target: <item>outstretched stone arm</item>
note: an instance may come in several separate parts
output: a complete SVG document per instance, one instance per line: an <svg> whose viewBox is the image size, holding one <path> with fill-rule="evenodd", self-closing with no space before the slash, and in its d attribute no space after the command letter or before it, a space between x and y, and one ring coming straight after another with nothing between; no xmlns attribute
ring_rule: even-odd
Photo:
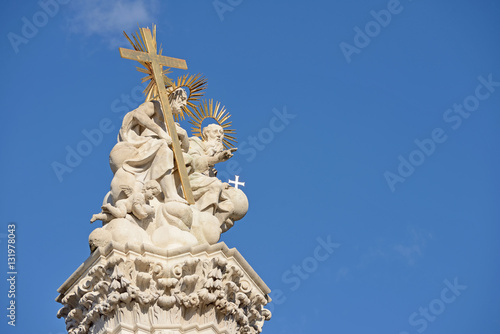
<svg viewBox="0 0 500 334"><path fill-rule="evenodd" d="M157 134L161 139L165 139L169 145L172 143L171 137L157 124L153 121L151 117L153 116L154 112L154 104L146 104L142 105L133 112L133 117L143 126Z"/></svg>
<svg viewBox="0 0 500 334"><path fill-rule="evenodd" d="M230 148L232 149L225 150L214 155L215 156L209 157L208 156L207 161L210 166L213 166L218 163L226 161L232 157L233 157L234 154L233 153L238 149L236 148Z"/></svg>
<svg viewBox="0 0 500 334"><path fill-rule="evenodd" d="M109 203L103 206L103 210L106 210L115 217L118 218L124 218L126 215L128 210L125 202L129 200L127 199L123 200L121 200L116 203L116 206L114 206Z"/></svg>

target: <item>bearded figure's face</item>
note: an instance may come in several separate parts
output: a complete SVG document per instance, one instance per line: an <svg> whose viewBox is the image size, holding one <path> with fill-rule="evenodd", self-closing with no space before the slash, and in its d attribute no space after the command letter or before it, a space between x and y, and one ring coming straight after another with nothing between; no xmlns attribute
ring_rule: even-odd
<svg viewBox="0 0 500 334"><path fill-rule="evenodd" d="M207 144L207 148L209 148L211 153L210 156L214 153L220 152L224 150L223 141L224 137L224 133L223 129L220 125L216 124L210 124L203 129L203 139Z"/></svg>
<svg viewBox="0 0 500 334"><path fill-rule="evenodd" d="M215 142L222 143L222 141L224 137L224 133L223 128L219 125L215 124L211 124L204 128L203 133L207 142Z"/></svg>

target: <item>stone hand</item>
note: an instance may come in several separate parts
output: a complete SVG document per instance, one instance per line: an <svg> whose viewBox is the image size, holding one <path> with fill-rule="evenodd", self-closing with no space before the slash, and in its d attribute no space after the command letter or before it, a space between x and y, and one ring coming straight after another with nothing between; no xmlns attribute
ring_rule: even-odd
<svg viewBox="0 0 500 334"><path fill-rule="evenodd" d="M170 136L167 133L163 132L161 133L160 134L160 138L165 140L169 146L170 145L172 144L172 140Z"/></svg>
<svg viewBox="0 0 500 334"><path fill-rule="evenodd" d="M225 150L219 153L217 157L219 162L223 162L227 160L233 156L233 153L236 149L233 148L229 150Z"/></svg>

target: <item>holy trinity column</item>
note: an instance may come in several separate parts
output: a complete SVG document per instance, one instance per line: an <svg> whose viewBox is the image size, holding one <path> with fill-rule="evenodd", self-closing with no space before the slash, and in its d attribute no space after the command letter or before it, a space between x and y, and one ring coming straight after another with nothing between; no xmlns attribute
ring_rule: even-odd
<svg viewBox="0 0 500 334"><path fill-rule="evenodd" d="M202 99L207 80L200 75L185 75L173 80L167 77L170 68L187 69L186 61L162 55L162 50L157 48L155 25L152 30L143 27L131 38L125 34L134 50L120 48L121 57L138 61L142 66L137 69L146 75L142 82L150 81L145 90L145 102L124 116L116 144L111 151L109 160L113 178L100 210L91 217L91 222L102 221L102 226L93 230L89 237L91 254L57 291L61 294L55 300L63 305L57 316L64 319L69 334L139 333L158 334L197 333L261 333L264 320L269 320L272 314L264 307L269 301L270 290L236 249L230 249L219 240L222 233L233 227L234 223L244 217L248 209L248 202L237 176L233 186L217 178L216 164L230 159L235 151L235 131L231 128L230 115L220 103ZM190 136L175 120L189 118L194 136ZM205 127L201 123L209 118L213 122Z"/></svg>

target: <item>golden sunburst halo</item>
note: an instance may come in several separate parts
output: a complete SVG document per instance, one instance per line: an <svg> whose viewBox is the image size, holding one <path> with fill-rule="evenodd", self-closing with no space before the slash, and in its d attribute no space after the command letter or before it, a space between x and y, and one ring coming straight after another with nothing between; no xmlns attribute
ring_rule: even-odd
<svg viewBox="0 0 500 334"><path fill-rule="evenodd" d="M151 63L139 61L144 68L140 67L135 68L140 72L146 74L146 76L142 78L142 83L150 80L144 91L146 97L145 101L149 101L157 99L159 95L158 91L158 87L154 79L152 67ZM136 51L139 51L148 53L152 50L148 50L142 30L139 27L139 31L132 35L132 39L128 36L126 32L123 32L125 36L130 43ZM167 69L162 70L162 75L165 87L173 84L172 80L165 75L171 72L170 68L165 68ZM152 26L153 48L156 49L157 47L156 36L156 26L154 23ZM161 44L157 54L162 55L162 49Z"/></svg>
<svg viewBox="0 0 500 334"><path fill-rule="evenodd" d="M204 99L201 104L197 106L193 106L192 110L188 110L188 115L192 118L188 121L194 126L191 128L193 135L203 139L202 130L202 124L204 120L210 118L214 120L223 128L224 134L223 143L226 149L233 147L236 142L236 138L233 136L236 134L235 130L229 128L232 123L229 119L231 116L227 111L223 105L222 108L219 101L214 104L213 98L208 101Z"/></svg>
<svg viewBox="0 0 500 334"><path fill-rule="evenodd" d="M201 73L197 73L199 74L191 75L187 74L177 78L177 80L170 85L167 85L167 92L169 93L169 98L172 99L173 95L170 94L180 88L187 90L187 105L182 107L182 110L179 115L175 113L176 120L180 119L184 119L184 112L190 115L193 113L190 109L196 108L196 105L192 102L197 102L202 97L207 86L207 79L203 77Z"/></svg>

